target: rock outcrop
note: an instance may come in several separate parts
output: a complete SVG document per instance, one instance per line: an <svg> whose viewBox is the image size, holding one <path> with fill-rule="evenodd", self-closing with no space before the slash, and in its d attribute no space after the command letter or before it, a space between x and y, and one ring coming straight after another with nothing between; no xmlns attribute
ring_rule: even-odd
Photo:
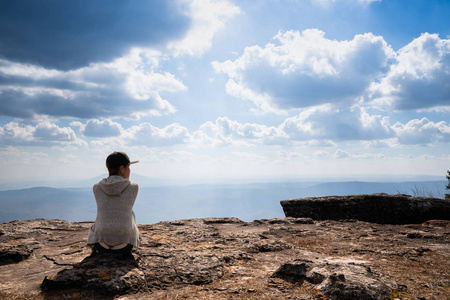
<svg viewBox="0 0 450 300"><path fill-rule="evenodd" d="M85 244L91 222L73 223L57 220L35 220L0 223L0 279L0 299L229 299L442 299L450 297L450 221L434 220L420 224L398 225L369 223L355 220L337 221L315 221L310 218L287 218L245 222L232 218L214 218L182 220L139 226L141 234L141 247L133 252L132 259L109 254L90 257L90 251Z"/></svg>
<svg viewBox="0 0 450 300"><path fill-rule="evenodd" d="M314 262L301 259L297 259L293 261L284 264L271 276L280 278L295 283L307 284L316 291L316 296L322 296L334 299L390 299L393 293L392 287L397 285L393 282L384 282L372 274L371 268L357 262L336 261L332 262Z"/></svg>
<svg viewBox="0 0 450 300"><path fill-rule="evenodd" d="M32 251L26 247L21 245L17 245L19 246L8 247L10 246L0 246L0 265L6 265L12 263L16 263L24 260L28 258L29 258L30 255Z"/></svg>
<svg viewBox="0 0 450 300"><path fill-rule="evenodd" d="M415 197L400 194L396 195L381 194L315 197L287 200L280 201L286 217L309 217L315 220L333 220L352 219L383 224L406 224L421 223L428 220L439 219L450 220L450 200L420 197Z"/></svg>
<svg viewBox="0 0 450 300"><path fill-rule="evenodd" d="M41 285L42 290L45 292L70 290L73 289L93 292L98 291L105 295L124 294L148 290L144 273L137 262L133 259L128 259L110 254L105 254L95 257L86 257L82 262L74 264L72 268L63 269L55 275L45 277Z"/></svg>

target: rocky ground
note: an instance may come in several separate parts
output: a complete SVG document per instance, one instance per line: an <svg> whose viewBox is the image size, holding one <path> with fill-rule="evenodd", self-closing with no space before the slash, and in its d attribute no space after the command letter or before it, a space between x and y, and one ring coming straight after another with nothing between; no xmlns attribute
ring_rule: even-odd
<svg viewBox="0 0 450 300"><path fill-rule="evenodd" d="M383 225L353 220L337 221L316 221L306 218L286 218L254 221L246 223L234 218L213 218L184 220L139 226L141 234L141 247L133 253L133 259L121 259L109 256L88 258L90 251L85 245L88 229L92 223L73 223L57 220L42 219L0 223L0 299L368 299L450 299L450 222L441 220L409 225Z"/></svg>

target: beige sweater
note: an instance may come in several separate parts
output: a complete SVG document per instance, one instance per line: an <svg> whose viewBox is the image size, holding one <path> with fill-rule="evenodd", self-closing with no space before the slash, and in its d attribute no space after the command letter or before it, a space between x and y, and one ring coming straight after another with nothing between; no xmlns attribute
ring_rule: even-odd
<svg viewBox="0 0 450 300"><path fill-rule="evenodd" d="M102 180L94 185L93 190L97 205L97 215L95 223L91 228L88 235L88 245L103 242L111 246L127 243L137 247L139 244L139 232L136 223L134 213L132 209L138 193L139 188L138 184L120 176L111 176Z"/></svg>

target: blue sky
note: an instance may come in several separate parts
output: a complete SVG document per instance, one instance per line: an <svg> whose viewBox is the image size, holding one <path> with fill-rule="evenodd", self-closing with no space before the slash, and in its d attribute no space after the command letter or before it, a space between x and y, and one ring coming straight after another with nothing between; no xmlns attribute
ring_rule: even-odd
<svg viewBox="0 0 450 300"><path fill-rule="evenodd" d="M219 1L206 0L150 1L47 1L17 0L0 2L0 165L3 171L0 178L18 179L31 177L67 179L89 178L105 173L104 159L111 151L122 150L141 162L133 167L132 172L151 177L205 180L238 178L366 178L393 175L431 175L444 177L450 166L450 1L303 0Z"/></svg>

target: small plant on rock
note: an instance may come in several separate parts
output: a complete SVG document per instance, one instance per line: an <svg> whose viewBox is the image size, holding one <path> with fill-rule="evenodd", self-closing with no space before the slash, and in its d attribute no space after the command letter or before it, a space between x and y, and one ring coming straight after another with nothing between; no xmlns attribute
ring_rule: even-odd
<svg viewBox="0 0 450 300"><path fill-rule="evenodd" d="M450 190L450 172L448 169L446 177L448 181L448 183L446 187L447 190ZM450 200L450 194L446 193L445 195L445 199L448 200Z"/></svg>

